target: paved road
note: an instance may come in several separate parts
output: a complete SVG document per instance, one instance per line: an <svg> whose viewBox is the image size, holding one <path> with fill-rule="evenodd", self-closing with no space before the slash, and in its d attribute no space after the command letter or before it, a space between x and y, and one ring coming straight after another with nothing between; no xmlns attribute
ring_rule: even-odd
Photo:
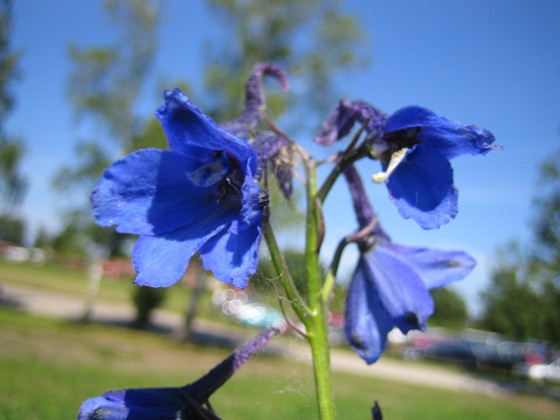
<svg viewBox="0 0 560 420"><path fill-rule="evenodd" d="M334 370L416 384L424 386L458 391L498 395L512 391L500 384L470 376L465 373L448 371L441 369L416 365L412 362L396 361L383 359L371 366L367 366L362 360L350 352L333 350L331 363ZM13 303L22 309L32 313L67 319L78 319L83 313L85 302L74 296L19 287L2 285L0 297L5 301ZM92 313L92 322L127 323L134 318L134 310L132 306L97 301ZM277 351L298 360L310 361L309 350L303 345L291 340L275 340L269 346L271 351ZM195 325L195 330L202 334L212 334L235 343L248 338L248 336L242 337L222 325L198 320ZM153 322L158 328L169 331L180 331L184 321L180 315L160 310L155 312Z"/></svg>

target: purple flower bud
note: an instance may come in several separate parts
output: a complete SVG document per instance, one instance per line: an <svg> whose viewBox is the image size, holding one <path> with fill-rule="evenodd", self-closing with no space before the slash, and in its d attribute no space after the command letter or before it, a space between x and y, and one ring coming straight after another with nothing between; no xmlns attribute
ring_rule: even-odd
<svg viewBox="0 0 560 420"><path fill-rule="evenodd" d="M205 406L210 396L217 390L251 357L258 351L265 347L269 340L278 334L278 330L270 328L263 331L253 339L241 346L227 358L201 378L191 384L181 387L125 389L109 391L100 396L87 399L80 408L77 420L169 420L188 419L192 420L203 419L220 419L212 410Z"/></svg>
<svg viewBox="0 0 560 420"><path fill-rule="evenodd" d="M378 137L383 133L383 129L387 119L386 114L366 102L360 101L356 101L340 100L335 109L327 118L323 124L319 136L315 138L315 141L326 146L332 145L336 141L346 136L353 127L356 122L366 124L366 129L369 137Z"/></svg>
<svg viewBox="0 0 560 420"><path fill-rule="evenodd" d="M290 198L292 193L292 173L293 159L290 147L291 143L287 138L275 132L259 128L259 124L266 111L266 104L263 86L263 76L272 76L279 80L283 91L288 89L286 74L279 68L271 64L261 63L254 66L246 84L246 95L245 110L239 118L220 124L221 128L228 132L249 142L254 148L258 156L258 168L255 175L259 180L265 170L267 163L271 164L272 171L277 178L281 191L286 198Z"/></svg>

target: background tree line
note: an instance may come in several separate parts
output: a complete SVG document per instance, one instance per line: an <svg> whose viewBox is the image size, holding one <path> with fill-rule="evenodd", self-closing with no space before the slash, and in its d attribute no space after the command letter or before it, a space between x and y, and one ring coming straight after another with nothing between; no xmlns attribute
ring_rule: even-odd
<svg viewBox="0 0 560 420"><path fill-rule="evenodd" d="M498 254L491 276L491 282L488 288L482 295L484 309L480 322L481 327L502 333L512 338L520 340L535 338L546 340L560 345L560 148L550 154L540 167L538 182L536 188L537 194L534 200L534 212L532 224L532 237L529 243L513 242Z"/></svg>

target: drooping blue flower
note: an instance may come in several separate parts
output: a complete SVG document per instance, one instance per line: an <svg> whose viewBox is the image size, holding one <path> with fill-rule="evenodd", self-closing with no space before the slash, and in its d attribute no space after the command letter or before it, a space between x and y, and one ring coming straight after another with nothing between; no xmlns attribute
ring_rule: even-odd
<svg viewBox="0 0 560 420"><path fill-rule="evenodd" d="M433 288L440 287L463 278L474 268L475 262L467 253L456 251L441 251L424 248L407 247L394 244L387 239L378 237L372 248L361 254L347 294L345 333L353 349L368 363L373 363L379 358L384 350L388 333L396 326L405 334L412 329L424 329L428 318L433 312L433 301L428 291Z"/></svg>
<svg viewBox="0 0 560 420"><path fill-rule="evenodd" d="M78 420L182 420L220 419L208 405L208 398L217 390L255 353L265 347L269 340L278 334L278 330L270 328L265 330L248 342L244 344L200 379L188 385L180 387L125 389L106 392L102 395L85 400L79 409Z"/></svg>
<svg viewBox="0 0 560 420"><path fill-rule="evenodd" d="M458 192L453 181L453 171L449 159L465 154L482 155L501 147L491 145L495 140L494 136L488 131L475 126L451 121L419 106L411 106L399 110L390 116L386 123L381 143L386 148L379 156L385 173L374 175L374 180L386 182L390 197L404 218L413 218L423 229L434 229L452 220L458 212Z"/></svg>
<svg viewBox="0 0 560 420"><path fill-rule="evenodd" d="M259 187L254 177L258 161L254 150L248 143L221 129L179 90L175 89L164 93L165 103L155 112L166 134L170 150L147 149L139 150L112 164L101 177L92 195L93 210L97 223L103 226L116 225L117 232L141 235L134 248L132 257L137 276L135 283L155 287L170 286L182 277L192 256L199 252L205 268L211 270L218 279L243 289L257 267L257 257L261 234L264 207L267 203L267 193Z"/></svg>
<svg viewBox="0 0 560 420"><path fill-rule="evenodd" d="M349 188L358 222L362 231L369 227L369 233L357 239L360 250L359 261L348 290L345 312L345 334L353 349L368 363L373 363L380 357L385 347L388 334L396 325L404 334L413 329L424 329L428 318L433 312L433 301L429 293L429 289L441 287L465 277L475 265L474 259L462 251L440 251L427 248L409 247L394 244L380 226L376 215L368 201L359 174L353 165L349 165L344 172Z"/></svg>
<svg viewBox="0 0 560 420"><path fill-rule="evenodd" d="M353 101L341 100L324 122L316 142L328 146L348 135L356 122L363 123L367 135L365 143L367 154L381 161L383 171L372 176L375 182L386 182L390 198L396 205L403 218L413 218L423 229L434 229L446 224L455 217L458 211L458 193L453 182L453 172L449 159L465 154L477 155L502 148L491 144L496 140L490 132L472 125L454 122L439 116L427 109L417 106L405 107L388 117L382 111L363 101Z"/></svg>

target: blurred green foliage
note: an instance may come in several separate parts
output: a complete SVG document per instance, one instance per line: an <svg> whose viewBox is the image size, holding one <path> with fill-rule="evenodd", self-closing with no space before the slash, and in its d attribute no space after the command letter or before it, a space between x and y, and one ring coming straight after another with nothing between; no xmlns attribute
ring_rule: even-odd
<svg viewBox="0 0 560 420"><path fill-rule="evenodd" d="M25 150L22 140L9 134L6 127L7 120L15 105L15 95L13 91L13 85L20 76L19 65L20 54L12 49L11 41L12 27L12 16L13 0L0 0L0 239L20 244L24 242L25 226L24 220L16 215L27 189L27 182L21 172L20 167Z"/></svg>
<svg viewBox="0 0 560 420"><path fill-rule="evenodd" d="M430 326L437 326L450 328L460 330L464 328L468 318L468 313L465 301L463 299L457 292L447 287L432 289L430 293L434 301L435 312L428 321Z"/></svg>
<svg viewBox="0 0 560 420"><path fill-rule="evenodd" d="M481 320L482 327L499 332L516 339L524 339L537 338L560 344L560 171L560 148L552 153L541 165L536 198L534 202L533 238L529 244L521 245L515 241L501 251L492 273L491 284L483 294L484 309Z"/></svg>

